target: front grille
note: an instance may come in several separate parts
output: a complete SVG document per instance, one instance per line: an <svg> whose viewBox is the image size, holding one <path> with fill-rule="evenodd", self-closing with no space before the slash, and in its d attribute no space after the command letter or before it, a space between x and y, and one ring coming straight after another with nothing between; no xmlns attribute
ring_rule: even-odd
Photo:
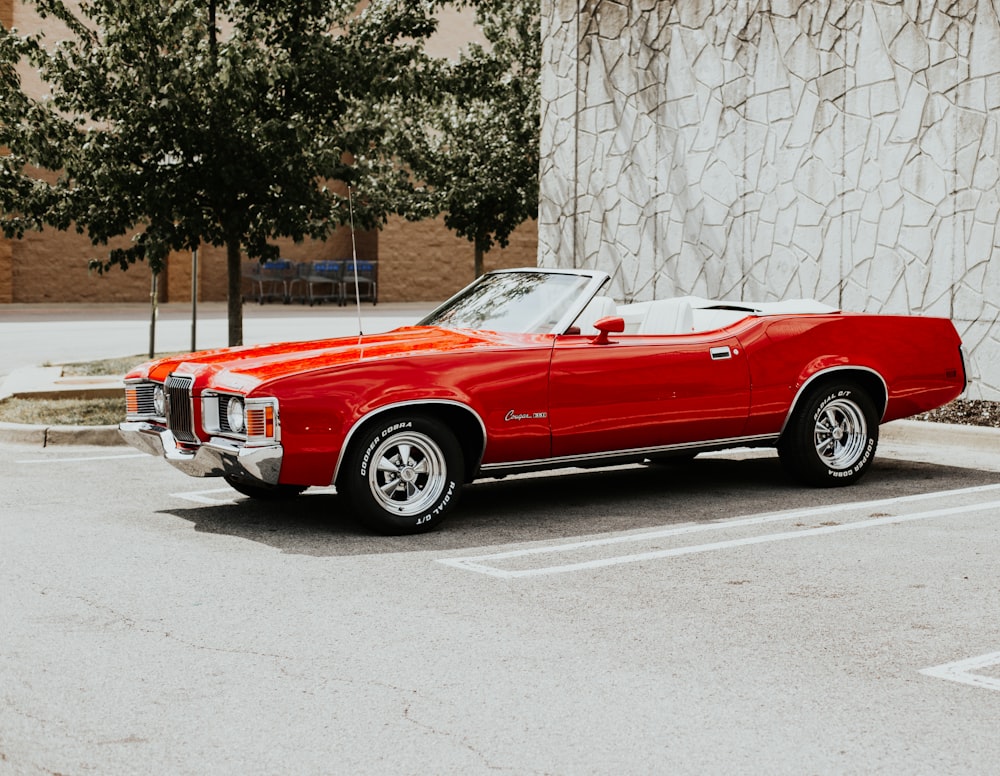
<svg viewBox="0 0 1000 776"><path fill-rule="evenodd" d="M228 420L228 403L232 397L225 395L220 395L218 398L218 408L219 426L220 432L229 434L233 432Z"/></svg>
<svg viewBox="0 0 1000 776"><path fill-rule="evenodd" d="M155 384L146 382L126 386L126 392L127 414L141 416L155 416L156 412L153 398L154 394Z"/></svg>
<svg viewBox="0 0 1000 776"><path fill-rule="evenodd" d="M168 426L176 439L186 442L199 442L198 438L194 431L194 421L193 416L191 390L193 383L193 378L170 375L165 382L165 391L167 399L167 406Z"/></svg>

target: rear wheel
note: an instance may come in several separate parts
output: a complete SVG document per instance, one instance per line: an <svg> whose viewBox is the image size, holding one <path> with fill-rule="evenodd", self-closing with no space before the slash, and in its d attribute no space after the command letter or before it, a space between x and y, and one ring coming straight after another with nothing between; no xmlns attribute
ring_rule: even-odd
<svg viewBox="0 0 1000 776"><path fill-rule="evenodd" d="M870 396L856 383L843 381L822 385L807 395L786 428L778 447L781 462L793 477L804 484L823 487L843 486L855 483L865 474L874 457L878 441L878 417L876 407Z"/></svg>
<svg viewBox="0 0 1000 776"><path fill-rule="evenodd" d="M372 529L385 534L406 534L430 531L439 525L455 505L464 476L464 463L461 449L453 433L440 421L427 416L392 414L366 426L349 450L341 481L360 518Z"/></svg>

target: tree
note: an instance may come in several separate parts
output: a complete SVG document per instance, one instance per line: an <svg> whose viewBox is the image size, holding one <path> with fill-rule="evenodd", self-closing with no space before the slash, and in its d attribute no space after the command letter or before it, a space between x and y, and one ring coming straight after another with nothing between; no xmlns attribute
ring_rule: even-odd
<svg viewBox="0 0 1000 776"><path fill-rule="evenodd" d="M443 59L434 63L434 78L421 94L407 105L395 104L391 112L395 127L390 143L403 169L410 174L409 188L399 194L397 211L413 221L443 212L446 226L474 244L476 277L483 273L483 255L495 245L506 246L513 230L527 219L537 217L538 203L540 72L540 13L538 0L467 0L456 4L475 8L476 20L490 44L488 48L473 43L454 64Z"/></svg>
<svg viewBox="0 0 1000 776"><path fill-rule="evenodd" d="M171 251L192 250L205 243L227 248L229 345L242 343L241 253L263 261L278 254L271 241L279 237L323 239L348 217L346 203L330 184L366 182L354 214L362 227L372 227L385 217L393 187L379 182L395 179L390 160L380 153L382 127L363 120L359 105L400 95L423 70L421 42L435 27L430 2L373 3L358 15L355 0L88 0L75 12L62 0L33 0L40 14L62 20L70 35L56 47L40 37L0 29L0 92L5 110L0 122L0 146L10 150L0 164L0 220L8 237L45 225L85 232L96 246L129 235L130 246L111 249L95 265L103 271L147 260L156 272ZM37 69L51 94L36 98L23 93L15 68L22 61Z"/></svg>

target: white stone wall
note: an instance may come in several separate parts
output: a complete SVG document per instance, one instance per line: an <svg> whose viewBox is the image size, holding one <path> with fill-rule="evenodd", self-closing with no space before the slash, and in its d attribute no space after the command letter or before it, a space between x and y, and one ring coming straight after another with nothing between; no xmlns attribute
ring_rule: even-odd
<svg viewBox="0 0 1000 776"><path fill-rule="evenodd" d="M981 377L971 396L1000 401L1000 22L996 0L620 0L543 0L542 149L539 262L544 265L601 268L613 273L613 296L626 301L678 294L766 300L810 296L848 310L950 316L974 355Z"/></svg>

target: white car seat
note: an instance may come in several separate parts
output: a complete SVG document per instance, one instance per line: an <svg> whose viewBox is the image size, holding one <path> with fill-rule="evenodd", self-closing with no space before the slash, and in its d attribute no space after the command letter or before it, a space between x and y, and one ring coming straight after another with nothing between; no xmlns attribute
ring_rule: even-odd
<svg viewBox="0 0 1000 776"><path fill-rule="evenodd" d="M638 328L638 334L680 334L692 332L694 328L693 319L693 310L689 301L683 298L674 298L651 302L646 310L645 315Z"/></svg>

